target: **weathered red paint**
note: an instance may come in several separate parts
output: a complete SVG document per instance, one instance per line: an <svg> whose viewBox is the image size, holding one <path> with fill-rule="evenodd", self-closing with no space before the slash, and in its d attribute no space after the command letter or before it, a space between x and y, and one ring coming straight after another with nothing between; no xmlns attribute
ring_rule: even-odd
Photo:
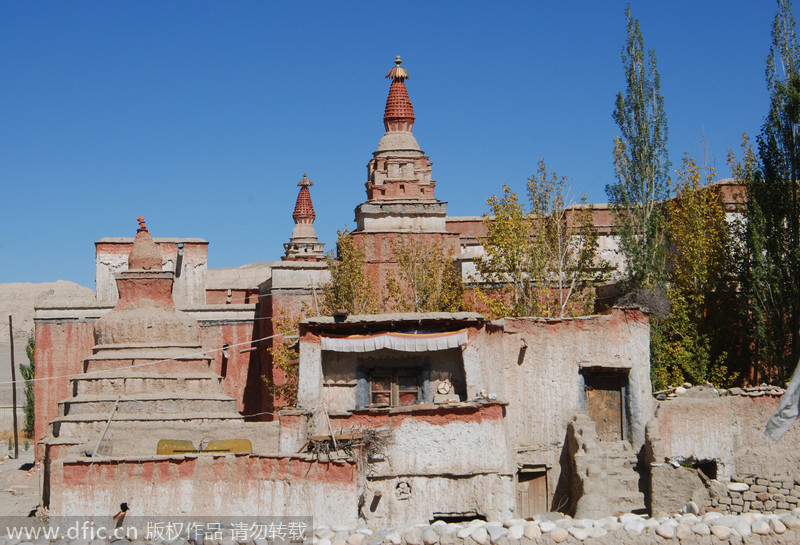
<svg viewBox="0 0 800 545"><path fill-rule="evenodd" d="M71 395L69 377L81 373L84 359L91 355L94 342L94 321L80 321L78 322L37 322L35 329L35 365L34 400L36 418L34 429L35 442L39 442L47 435L49 422L58 416L58 402ZM36 448L36 460L41 460L44 454L40 448Z"/></svg>
<svg viewBox="0 0 800 545"><path fill-rule="evenodd" d="M411 419L415 422L423 422L431 425L444 426L454 422L469 423L481 423L485 421L498 421L503 419L503 405L494 403L473 407L455 406L451 407L433 406L429 409L422 406L415 407L411 410L401 412L383 409L372 409L351 412L347 415L330 415L331 421L337 422L336 428L342 427L369 428L396 428L402 426L405 420Z"/></svg>

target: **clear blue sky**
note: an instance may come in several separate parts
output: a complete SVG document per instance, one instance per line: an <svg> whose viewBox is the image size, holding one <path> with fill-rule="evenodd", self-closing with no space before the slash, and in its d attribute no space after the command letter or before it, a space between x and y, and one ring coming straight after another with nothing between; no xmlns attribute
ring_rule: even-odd
<svg viewBox="0 0 800 545"><path fill-rule="evenodd" d="M437 197L449 203L449 215L479 215L486 211L486 199L507 183L520 192L540 157L594 202L606 202L605 185L613 181L612 140L617 131L611 116L615 95L625 87L620 54L625 37L624 1L518 2L313 2L233 1L23 2L4 0L0 2L0 180L3 226L0 236L0 282L38 282L64 279L94 287L94 241L105 236L134 236L137 216L143 214L154 237L201 237L210 241L209 267L224 267L279 259L293 227L291 214L303 171L312 179L317 233L330 249L337 228L353 225L353 208L365 199L366 164L383 133L382 116L389 83L384 77L398 53L412 76L407 85L416 112L415 136L432 161ZM668 117L670 156L675 169L685 151L697 153L704 132L720 175L727 177L726 150L738 148L742 131L756 137L768 107L764 70L776 4L770 1L688 0L661 2L633 0L632 12L640 21L646 47L656 49Z"/></svg>

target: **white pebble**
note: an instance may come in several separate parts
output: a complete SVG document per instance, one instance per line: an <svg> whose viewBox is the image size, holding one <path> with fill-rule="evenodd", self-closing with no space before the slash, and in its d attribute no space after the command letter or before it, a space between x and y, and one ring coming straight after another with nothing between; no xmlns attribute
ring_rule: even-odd
<svg viewBox="0 0 800 545"><path fill-rule="evenodd" d="M577 527L571 527L568 531L571 535L580 541L584 541L588 538L588 534L585 529Z"/></svg>
<svg viewBox="0 0 800 545"><path fill-rule="evenodd" d="M519 540L524 536L525 532L525 526L522 524L516 524L508 527L508 533L507 538L510 540Z"/></svg>
<svg viewBox="0 0 800 545"><path fill-rule="evenodd" d="M556 524L550 521L545 521L538 524L542 533L547 533L552 532L557 528Z"/></svg>
<svg viewBox="0 0 800 545"><path fill-rule="evenodd" d="M752 532L759 535L768 535L770 532L770 526L768 521L764 519L755 520L752 524Z"/></svg>

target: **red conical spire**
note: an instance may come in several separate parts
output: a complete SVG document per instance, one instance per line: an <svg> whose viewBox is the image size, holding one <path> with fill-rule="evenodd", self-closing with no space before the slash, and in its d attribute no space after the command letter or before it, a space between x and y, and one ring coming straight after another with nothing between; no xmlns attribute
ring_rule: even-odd
<svg viewBox="0 0 800 545"><path fill-rule="evenodd" d="M384 118L384 123L386 131L407 131L411 133L415 119L412 104L408 95L404 80L410 77L406 69L401 66L402 60L398 54L395 61L396 66L391 69L386 77L393 80L391 84L386 104Z"/></svg>
<svg viewBox="0 0 800 545"><path fill-rule="evenodd" d="M309 186L314 185L307 177L305 172L302 179L298 184L301 188L299 192L294 210L293 217L296 224L303 223L313 223L316 217L310 194Z"/></svg>

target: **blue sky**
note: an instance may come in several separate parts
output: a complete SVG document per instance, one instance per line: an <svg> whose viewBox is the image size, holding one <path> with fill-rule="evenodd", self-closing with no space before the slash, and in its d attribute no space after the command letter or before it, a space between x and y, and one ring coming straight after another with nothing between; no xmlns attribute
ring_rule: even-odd
<svg viewBox="0 0 800 545"><path fill-rule="evenodd" d="M625 84L620 54L625 37L624 1L504 2L324 2L218 1L21 2L2 0L0 6L0 186L4 228L0 234L0 282L39 282L63 279L94 287L94 242L104 236L134 236L137 216L143 214L154 237L201 237L210 241L209 267L224 267L279 259L293 227L291 214L303 171L312 179L317 233L330 249L337 229L353 225L353 208L365 199L366 164L383 133L382 116L389 83L384 77L399 53L411 75L408 87L417 118L414 134L432 161L437 197L449 203L449 215L479 215L486 211L486 199L507 183L521 193L540 156L593 202L606 202L605 185L613 181L612 140L617 132L611 116L615 97ZM632 12L640 21L646 47L655 47L669 124L669 150L674 169L685 152L697 153L704 133L719 174L727 177L726 150L738 148L742 132L757 136L768 106L764 70L776 4L768 1L678 0L668 2L632 1Z"/></svg>

